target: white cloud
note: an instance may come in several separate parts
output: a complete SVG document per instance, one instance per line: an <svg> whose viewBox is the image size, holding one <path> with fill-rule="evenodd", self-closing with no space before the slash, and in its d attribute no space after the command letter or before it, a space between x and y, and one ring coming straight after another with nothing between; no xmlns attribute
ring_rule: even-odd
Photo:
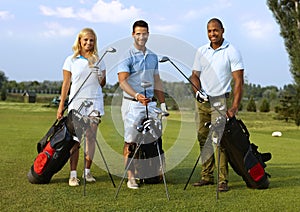
<svg viewBox="0 0 300 212"><path fill-rule="evenodd" d="M247 35L248 36L255 39L264 39L268 38L271 33L272 35L272 31L274 30L274 25L270 23L259 21L261 20L251 20L243 23L242 25Z"/></svg>
<svg viewBox="0 0 300 212"><path fill-rule="evenodd" d="M141 13L140 9L131 6L127 8L118 0L114 0L109 3L107 3L102 0L98 0L97 4L94 4L92 8L88 9L84 8L75 9L71 7L64 7L66 8L58 7L54 9L46 6L40 6L41 13L47 16L54 16L62 18L71 18L82 19L91 22L97 23L101 22L110 23L115 23L127 21L135 18L139 17L140 13Z"/></svg>
<svg viewBox="0 0 300 212"><path fill-rule="evenodd" d="M0 20L9 20L14 18L14 15L12 14L8 11L0 11Z"/></svg>
<svg viewBox="0 0 300 212"><path fill-rule="evenodd" d="M77 16L74 13L73 9L72 7L68 7L62 8L63 7L58 7L54 10L48 7L44 6L40 6L40 9L42 13L43 14L47 16L56 16L62 18L74 18Z"/></svg>
<svg viewBox="0 0 300 212"><path fill-rule="evenodd" d="M232 4L231 0L217 0L216 2L212 2L208 3L207 1L203 1L203 7L202 5L198 8L194 8L186 12L183 18L183 19L187 21L191 21L197 19L198 19L201 17L207 16L208 14L212 14L212 10L214 14L220 13L219 12L224 10L227 9L232 6Z"/></svg>
<svg viewBox="0 0 300 212"><path fill-rule="evenodd" d="M71 27L68 28L61 25L58 23L53 22L49 23L46 23L47 30L40 34L45 37L65 37L74 35L76 33L76 29Z"/></svg>
<svg viewBox="0 0 300 212"><path fill-rule="evenodd" d="M180 26L179 25L175 25L175 24L173 25L154 25L153 28L156 34L157 33L174 33L179 31L180 30Z"/></svg>

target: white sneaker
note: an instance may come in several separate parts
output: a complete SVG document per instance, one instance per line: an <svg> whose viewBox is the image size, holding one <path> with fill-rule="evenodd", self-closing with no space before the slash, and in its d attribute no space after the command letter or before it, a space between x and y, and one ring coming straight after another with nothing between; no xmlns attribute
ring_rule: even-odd
<svg viewBox="0 0 300 212"><path fill-rule="evenodd" d="M87 182L96 182L96 179L91 175L93 174L89 173L85 175L85 178ZM84 178L84 174L83 173L82 178Z"/></svg>
<svg viewBox="0 0 300 212"><path fill-rule="evenodd" d="M129 179L127 183L127 187L131 189L138 189L139 187L140 186L136 183L135 179Z"/></svg>
<svg viewBox="0 0 300 212"><path fill-rule="evenodd" d="M69 179L69 186L79 186L79 184L80 180L78 178L74 177L73 177Z"/></svg>

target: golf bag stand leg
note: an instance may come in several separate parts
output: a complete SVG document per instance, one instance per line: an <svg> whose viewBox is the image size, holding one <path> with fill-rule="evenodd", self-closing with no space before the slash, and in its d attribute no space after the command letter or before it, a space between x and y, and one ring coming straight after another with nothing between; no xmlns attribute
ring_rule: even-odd
<svg viewBox="0 0 300 212"><path fill-rule="evenodd" d="M163 179L165 188L166 194L167 199L170 200L169 194L166 182L165 173L164 165L162 161L160 150L158 141L156 144L159 157L160 164L162 171Z"/></svg>
<svg viewBox="0 0 300 212"><path fill-rule="evenodd" d="M116 186L113 179L107 164L103 154L101 150L100 146L97 140L95 141L101 156L103 161L108 173L114 187L116 187Z"/></svg>
<svg viewBox="0 0 300 212"><path fill-rule="evenodd" d="M124 172L123 176L117 190L115 195L115 199L117 198L118 194L123 183L125 179L127 171L128 171L130 166L132 163L134 159L134 158L143 142L143 141L140 143L138 143L134 152L134 153L130 159L129 162L127 160L127 165Z"/></svg>
<svg viewBox="0 0 300 212"><path fill-rule="evenodd" d="M192 176L195 170L200 159L201 153L200 153L193 168L191 173L188 179L188 180L185 185L184 190L186 190L188 183L189 183Z"/></svg>
<svg viewBox="0 0 300 212"><path fill-rule="evenodd" d="M83 137L83 158L84 156L83 161L83 166L84 164L83 169L84 169L83 174L83 181L84 187L83 192L83 196L86 196L86 174L85 170L86 164L86 136L84 132Z"/></svg>

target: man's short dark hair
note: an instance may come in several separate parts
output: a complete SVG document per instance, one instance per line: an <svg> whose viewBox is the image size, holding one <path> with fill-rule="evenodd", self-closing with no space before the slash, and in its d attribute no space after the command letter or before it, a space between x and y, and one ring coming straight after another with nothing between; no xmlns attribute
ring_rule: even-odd
<svg viewBox="0 0 300 212"><path fill-rule="evenodd" d="M223 25L221 21L222 20L220 20L217 18L213 18L209 20L207 24L208 24L212 22L217 22L220 26L221 29L223 29Z"/></svg>
<svg viewBox="0 0 300 212"><path fill-rule="evenodd" d="M147 28L147 31L149 31L148 23L143 20L140 20L136 21L133 25L133 32L135 32L135 28L138 27L142 27Z"/></svg>

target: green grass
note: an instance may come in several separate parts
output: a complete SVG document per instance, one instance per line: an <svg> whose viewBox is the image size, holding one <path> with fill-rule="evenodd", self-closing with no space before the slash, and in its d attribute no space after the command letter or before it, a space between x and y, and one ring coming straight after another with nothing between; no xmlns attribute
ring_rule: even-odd
<svg viewBox="0 0 300 212"><path fill-rule="evenodd" d="M241 178L230 169L229 183L230 191L226 193L220 193L220 198L216 202L215 193L215 186L210 186L203 188L196 188L189 185L185 191L183 189L199 153L198 145L195 141L195 130L193 112L185 111L181 113L172 111L170 116L165 123L165 129L163 137L167 160L167 166L176 163L177 165L166 173L167 185L170 197L170 202L166 197L165 189L163 184L151 185L146 185L137 190L128 190L124 182L117 199L115 199L116 190L113 186L106 172L101 167L101 160L91 168L97 180L95 184L87 184L85 197L83 193L83 185L74 188L68 186L69 164L54 176L48 185L34 185L29 183L26 176L37 154L36 149L36 144L55 121L56 109L45 107L41 104L6 103L0 102L0 140L1 144L0 153L0 194L1 200L0 211L35 211L39 210L48 211L299 211L300 177L299 173L300 165L300 143L299 139L300 131L293 122L287 123L273 119L274 113L240 113L238 117L243 119L251 134L250 140L259 146L259 150L263 152L270 151L273 155L272 160L268 162L266 170L272 175L270 188L266 190L253 190L247 188ZM121 127L121 123L111 118L111 110L120 109L107 107L106 114L103 118L99 128L99 134L103 138L99 142L104 148L104 154L112 172L120 174L112 175L117 187L120 182L122 172L112 169L118 166L117 161L122 168L122 160L120 155L123 147L122 131ZM199 181L200 165L192 177L191 182ZM275 138L271 136L271 132L279 130L283 133L282 137ZM80 156L78 174L82 173L83 162ZM116 152L111 154L112 150Z"/></svg>

